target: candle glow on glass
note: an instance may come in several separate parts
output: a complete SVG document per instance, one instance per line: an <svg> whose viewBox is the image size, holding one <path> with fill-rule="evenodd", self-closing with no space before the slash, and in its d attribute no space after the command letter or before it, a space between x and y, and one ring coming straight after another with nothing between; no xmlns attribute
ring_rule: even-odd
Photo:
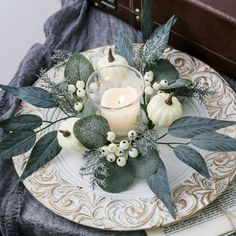
<svg viewBox="0 0 236 236"><path fill-rule="evenodd" d="M105 91L102 97L101 102L101 115L106 118L110 126L112 131L113 131L118 135L122 136L123 135L127 135L128 131L132 129L137 119L138 114L140 109L140 104L135 102L138 96L138 92L135 88L131 87L127 87L125 88L111 88Z"/></svg>

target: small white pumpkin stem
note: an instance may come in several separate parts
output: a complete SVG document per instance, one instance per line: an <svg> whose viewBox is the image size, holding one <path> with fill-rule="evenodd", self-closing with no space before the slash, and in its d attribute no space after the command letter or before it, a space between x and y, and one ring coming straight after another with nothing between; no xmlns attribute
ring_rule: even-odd
<svg viewBox="0 0 236 236"><path fill-rule="evenodd" d="M174 95L173 91L172 93L170 93L168 97L165 101L166 104L168 105L172 105L173 103L172 102L172 98Z"/></svg>
<svg viewBox="0 0 236 236"><path fill-rule="evenodd" d="M59 132L63 134L64 137L68 137L72 134L68 131L66 130L59 130Z"/></svg>
<svg viewBox="0 0 236 236"><path fill-rule="evenodd" d="M109 50L108 59L109 62L113 62L115 59L112 52L112 51L111 47Z"/></svg>

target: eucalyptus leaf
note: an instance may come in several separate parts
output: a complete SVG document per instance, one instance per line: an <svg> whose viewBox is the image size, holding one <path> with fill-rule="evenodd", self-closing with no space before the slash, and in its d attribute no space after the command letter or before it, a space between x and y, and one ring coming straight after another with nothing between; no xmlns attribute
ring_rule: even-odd
<svg viewBox="0 0 236 236"><path fill-rule="evenodd" d="M164 204L170 213L173 218L175 218L175 210L173 205L171 193L168 181L168 177L167 174L166 169L163 162L160 160L159 166L157 172L146 180L150 188L156 195Z"/></svg>
<svg viewBox="0 0 236 236"><path fill-rule="evenodd" d="M107 175L95 174L96 178L100 180L96 182L104 191L112 193L118 193L126 190L131 186L134 181L135 177L132 174L132 172L130 166L128 162L127 163L124 167L121 167L116 164L116 162L112 162L112 163L105 160L104 159L104 163L106 170L107 168ZM105 182L104 183L104 184L99 183L101 181Z"/></svg>
<svg viewBox="0 0 236 236"><path fill-rule="evenodd" d="M38 116L31 114L25 114L3 120L0 121L0 127L6 132L8 132L18 130L36 129L42 125L42 119Z"/></svg>
<svg viewBox="0 0 236 236"><path fill-rule="evenodd" d="M93 67L89 60L84 56L81 54L77 53L77 54L72 55L66 63L64 75L68 83L76 84L77 81L80 80L84 81L86 83L89 77L94 71Z"/></svg>
<svg viewBox="0 0 236 236"><path fill-rule="evenodd" d="M91 149L95 149L101 147L107 143L107 132L111 130L110 129L109 125L106 119L101 116L95 115L91 115L93 116L88 116L77 121L74 126L74 130L73 131L75 136L86 148Z"/></svg>
<svg viewBox="0 0 236 236"><path fill-rule="evenodd" d="M129 65L133 65L134 51L132 43L132 41L120 31L119 30L118 34L115 39L115 53L119 55L124 57L128 61Z"/></svg>
<svg viewBox="0 0 236 236"><path fill-rule="evenodd" d="M172 26L176 21L176 17L174 16L172 16L165 24L160 26L151 34L149 38L144 45L142 53L142 59L145 63L149 64L151 63L151 64L158 60L163 53L165 49L167 46L168 41L170 32Z"/></svg>
<svg viewBox="0 0 236 236"><path fill-rule="evenodd" d="M151 5L151 1L149 0L144 0L143 12L141 20L141 29L143 40L144 41L146 41L151 34L152 33L153 23L153 18Z"/></svg>
<svg viewBox="0 0 236 236"><path fill-rule="evenodd" d="M97 110L95 106L91 101L87 100L82 111L81 112L77 112L76 117L83 118L91 115L95 115Z"/></svg>
<svg viewBox="0 0 236 236"><path fill-rule="evenodd" d="M230 137L223 134L218 133L214 132L207 132L198 135L192 138L191 143L196 146L202 149L209 150L207 151L225 152L236 151L236 140Z"/></svg>
<svg viewBox="0 0 236 236"><path fill-rule="evenodd" d="M34 131L32 130L23 130L19 131L16 131L11 133L3 139L0 143L0 160L10 159L11 157L19 155L24 153L28 151L34 144L36 139L36 135Z"/></svg>
<svg viewBox="0 0 236 236"><path fill-rule="evenodd" d="M166 91L184 87L191 85L193 83L189 80L185 79L178 79L172 83L168 84L170 85L165 86L161 86L160 89L161 90Z"/></svg>
<svg viewBox="0 0 236 236"><path fill-rule="evenodd" d="M146 64L145 71L152 71L154 74L154 81L160 82L162 80L167 80L169 83L177 81L178 77L179 79L179 74L175 66L170 63L169 60L163 59L159 59L155 64L151 64L147 65Z"/></svg>
<svg viewBox="0 0 236 236"><path fill-rule="evenodd" d="M7 92L7 93L12 95L29 103L35 106L43 108L50 108L57 107L58 105L56 101L54 101L54 100L49 92L41 88L37 87L28 86L22 87L12 87L0 84L0 88Z"/></svg>
<svg viewBox="0 0 236 236"><path fill-rule="evenodd" d="M186 164L191 167L202 175L207 178L209 178L209 172L206 163L204 159L200 153L194 149L188 146L182 145L178 145L178 146L174 148L174 152L177 157Z"/></svg>
<svg viewBox="0 0 236 236"><path fill-rule="evenodd" d="M147 178L154 174L157 170L159 165L160 158L159 157L159 152L149 147L150 148L144 148L142 147L137 150L139 150L139 154L138 157L134 158L129 157L129 161L132 171L136 177L145 178Z"/></svg>
<svg viewBox="0 0 236 236"><path fill-rule="evenodd" d="M176 137L185 138L191 138L199 134L201 134L205 132L214 131L218 130L218 129L227 127L233 125L235 125L236 123L235 121L226 121L209 118L199 117L187 116L179 119L174 122L169 128L168 133Z"/></svg>
<svg viewBox="0 0 236 236"><path fill-rule="evenodd" d="M61 149L61 148L58 143L57 138L57 131L53 131L49 133L48 133L40 138L36 143L34 147L31 152L31 154L28 161L23 173L20 178L23 180L41 167L48 163L50 161L60 153Z"/></svg>

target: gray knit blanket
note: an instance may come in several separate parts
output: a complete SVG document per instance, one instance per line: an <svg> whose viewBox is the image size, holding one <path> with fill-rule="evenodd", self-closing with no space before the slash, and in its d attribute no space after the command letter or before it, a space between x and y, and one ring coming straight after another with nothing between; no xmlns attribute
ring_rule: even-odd
<svg viewBox="0 0 236 236"><path fill-rule="evenodd" d="M113 44L117 29L121 26L126 34L131 38L133 42L141 42L141 37L140 33L119 19L88 6L88 0L61 0L61 9L49 18L44 25L44 29L46 40L44 44L36 44L32 46L23 59L14 77L10 83L13 86L25 86L32 85L37 79L37 75L41 68L50 69L53 64L51 58L55 50L64 50L68 52L79 52L105 45ZM112 236L129 235L140 236L146 233L142 231L136 232L125 232L103 231L76 224L56 215L47 209L36 200L29 193L18 179L11 160L0 162L0 231L1 235L6 236L67 236L88 236L99 235L104 236L108 235ZM0 119L5 119L15 114L19 104L19 100L9 96L5 92L0 92ZM233 80L227 79L235 89L236 87ZM0 139L4 138L4 133L0 129Z"/></svg>

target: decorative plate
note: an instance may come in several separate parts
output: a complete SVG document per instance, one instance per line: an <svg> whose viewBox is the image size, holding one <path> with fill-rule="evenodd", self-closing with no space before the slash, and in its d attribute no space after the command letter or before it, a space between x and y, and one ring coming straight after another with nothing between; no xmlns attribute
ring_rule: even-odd
<svg viewBox="0 0 236 236"><path fill-rule="evenodd" d="M129 190L118 194L113 194L105 192L98 188L93 191L89 186L88 180L81 177L79 173L79 169L82 164L82 157L77 153L71 153L62 151L60 155L43 168L41 168L25 180L24 184L31 194L45 206L55 213L71 221L96 228L111 230L136 230L150 228L168 224L175 221L170 215L167 210L157 197L153 194L144 180L138 179ZM207 163L211 176L210 180L204 178L196 172L176 158L173 158L174 153L169 149L160 147L160 154L167 168L171 190L172 190L174 203L177 210L176 215L176 220L180 220L193 214L210 203L223 192L236 173L236 153L221 153L201 152ZM236 120L236 101L234 92L218 73L202 62L186 54L173 49L168 48L164 53L164 58L168 58L172 64L176 66L182 78L186 78L194 80L200 79L202 85L208 87L212 87L216 94L207 98L203 104L191 99L184 106L184 115L207 116L214 118L228 120ZM26 103L22 102L19 114L31 113L40 116L45 120L53 120L56 118L62 118L63 114L57 109L40 109ZM28 157L27 153L13 158L15 169L20 176L26 163ZM107 53L108 47L104 47L92 50L82 53L94 63L97 57ZM58 82L62 80L64 76L63 67L57 70L53 69L48 72L51 79ZM235 125L221 130L232 137L236 138ZM57 125L39 133L38 139L44 132L56 129ZM42 86L42 81L38 81L35 86Z"/></svg>

